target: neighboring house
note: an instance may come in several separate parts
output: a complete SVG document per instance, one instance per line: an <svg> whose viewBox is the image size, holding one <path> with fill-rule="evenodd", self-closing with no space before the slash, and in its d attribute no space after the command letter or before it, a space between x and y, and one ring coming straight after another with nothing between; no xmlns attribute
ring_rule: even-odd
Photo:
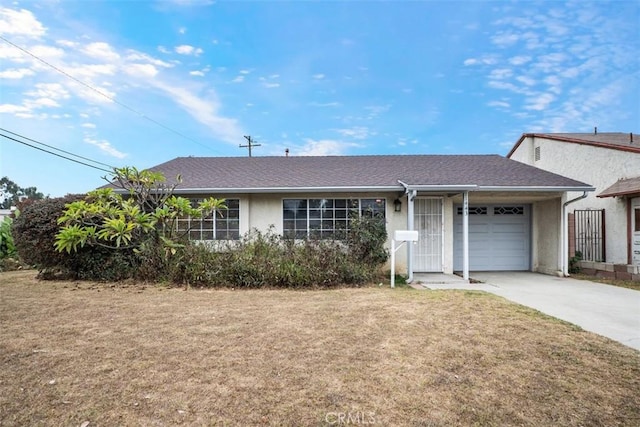
<svg viewBox="0 0 640 427"><path fill-rule="evenodd" d="M523 134L508 154L508 158L581 181L588 182L596 188L595 192L587 193L585 197L572 202L581 193L570 193L563 197L563 202L571 201L566 210L572 214L575 226L570 251L580 251L586 260L611 264L605 267L613 272L613 264L634 264L640 267L640 256L635 251L640 251L640 237L637 230L637 221L640 217L640 186L638 182L640 175L640 135L625 133L601 133L596 130L592 134L582 133Z"/></svg>
<svg viewBox="0 0 640 427"><path fill-rule="evenodd" d="M15 209L15 208L13 209L0 209L0 222L5 221L3 220L7 217L9 217L14 213Z"/></svg>
<svg viewBox="0 0 640 427"><path fill-rule="evenodd" d="M351 215L379 214L385 217L390 242L395 230L418 230L420 240L397 254L398 271L406 271L411 279L414 272L462 272L467 279L469 270L522 270L557 274L563 270L561 208L567 191L593 191L590 185L496 155L386 155L380 156L266 157L181 157L149 169L161 172L169 179L181 174L182 180L175 193L192 199L212 196L226 199L230 209L215 221L194 221L190 237L202 240L235 239L252 229L266 230L272 225L278 233L290 238L306 238L309 234L329 238L347 226Z"/></svg>

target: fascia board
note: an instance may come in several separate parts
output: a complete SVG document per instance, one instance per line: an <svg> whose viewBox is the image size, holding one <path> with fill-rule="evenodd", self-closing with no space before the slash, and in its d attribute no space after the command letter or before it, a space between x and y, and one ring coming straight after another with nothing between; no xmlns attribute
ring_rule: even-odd
<svg viewBox="0 0 640 427"><path fill-rule="evenodd" d="M583 186L575 187L553 186L478 186L477 191L488 192L566 192L570 191L581 192L591 192L597 189L594 187L587 187Z"/></svg>

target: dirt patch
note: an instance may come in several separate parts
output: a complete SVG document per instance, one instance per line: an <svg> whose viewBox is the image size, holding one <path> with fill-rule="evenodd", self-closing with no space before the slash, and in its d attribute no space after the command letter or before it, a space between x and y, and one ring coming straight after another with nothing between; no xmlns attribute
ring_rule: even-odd
<svg viewBox="0 0 640 427"><path fill-rule="evenodd" d="M373 288L318 291L252 290L188 290L131 284L120 285L79 282L42 282L34 280L35 272L0 273L0 426L37 425L143 425L314 425L367 424L408 426L497 425L637 425L640 420L640 381L639 352L501 298L480 292Z"/></svg>

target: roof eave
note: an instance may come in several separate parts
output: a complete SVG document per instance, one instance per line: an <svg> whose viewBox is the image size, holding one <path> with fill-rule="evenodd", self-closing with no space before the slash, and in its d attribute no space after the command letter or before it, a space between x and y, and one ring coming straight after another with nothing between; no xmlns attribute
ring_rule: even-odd
<svg viewBox="0 0 640 427"><path fill-rule="evenodd" d="M174 194L246 194L269 193L321 193L325 192L338 193L361 192L396 192L402 188L399 186L326 186L322 187L257 187L235 188L176 188Z"/></svg>
<svg viewBox="0 0 640 427"><path fill-rule="evenodd" d="M490 192L574 192L592 192L596 190L596 187L582 186L479 186L477 191Z"/></svg>

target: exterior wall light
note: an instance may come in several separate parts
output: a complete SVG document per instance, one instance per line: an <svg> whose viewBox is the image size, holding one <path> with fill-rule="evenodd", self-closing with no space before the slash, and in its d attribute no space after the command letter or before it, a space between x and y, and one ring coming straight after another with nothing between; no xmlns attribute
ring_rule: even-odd
<svg viewBox="0 0 640 427"><path fill-rule="evenodd" d="M400 200L401 199L395 199L393 203L394 205L394 211L397 212L401 212L402 208L402 204Z"/></svg>

